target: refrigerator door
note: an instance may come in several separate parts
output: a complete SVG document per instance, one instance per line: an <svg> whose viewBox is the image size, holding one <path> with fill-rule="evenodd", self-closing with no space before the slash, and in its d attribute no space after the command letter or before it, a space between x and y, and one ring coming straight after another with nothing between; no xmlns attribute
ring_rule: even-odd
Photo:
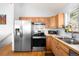
<svg viewBox="0 0 79 59"><path fill-rule="evenodd" d="M22 39L22 51L31 51L31 30L32 24L31 26L31 21L28 21L24 20L26 21L22 20L22 30L23 34Z"/></svg>
<svg viewBox="0 0 79 59"><path fill-rule="evenodd" d="M22 37L19 35L22 34L15 29L15 32L14 35L15 33L14 38L14 51L21 51L22 49ZM18 29L19 29L19 28L18 27Z"/></svg>

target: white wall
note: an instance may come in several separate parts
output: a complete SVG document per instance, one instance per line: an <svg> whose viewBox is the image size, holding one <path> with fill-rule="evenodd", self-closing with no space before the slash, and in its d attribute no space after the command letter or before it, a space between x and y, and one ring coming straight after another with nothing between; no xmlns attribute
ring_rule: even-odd
<svg viewBox="0 0 79 59"><path fill-rule="evenodd" d="M21 16L25 16L30 17L28 16L32 17L30 16L35 17L36 16L37 17L41 16L39 17L43 16L41 17L46 17L50 15L50 12L49 12L45 10L40 9L38 5L30 4L31 3L27 4L21 4L23 3L19 4L15 4L14 7L15 5L14 14L15 19L19 19L17 18ZM43 7L43 9L44 9L44 8Z"/></svg>
<svg viewBox="0 0 79 59"><path fill-rule="evenodd" d="M71 12L75 9L79 7L79 4L77 3L71 3L69 4L65 7L64 7L63 11L65 15L65 26L69 23L70 19L70 12Z"/></svg>
<svg viewBox="0 0 79 59"><path fill-rule="evenodd" d="M14 8L13 10L14 6L14 5L10 3L0 3L0 14L6 14L6 24L0 24L0 36L2 36L3 37L7 35L12 32L13 28L12 30L13 26L14 16ZM2 37L0 37L0 38L1 38Z"/></svg>
<svg viewBox="0 0 79 59"><path fill-rule="evenodd" d="M22 14L22 9L23 7L18 3L19 4L14 4L14 19L18 19Z"/></svg>
<svg viewBox="0 0 79 59"><path fill-rule="evenodd" d="M15 6L14 13L14 18L17 19L18 19L19 16L25 16L30 17L28 16L33 17L47 17L55 15L60 11L62 11L62 9L65 5L62 3L58 4L60 3L24 3L26 4L22 3L18 3L17 5L17 3L13 5Z"/></svg>

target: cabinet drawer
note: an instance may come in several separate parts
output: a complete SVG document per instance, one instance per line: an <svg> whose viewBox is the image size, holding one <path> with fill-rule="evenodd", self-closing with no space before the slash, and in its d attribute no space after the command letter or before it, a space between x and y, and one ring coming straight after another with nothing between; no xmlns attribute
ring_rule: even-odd
<svg viewBox="0 0 79 59"><path fill-rule="evenodd" d="M68 47L61 43L60 42L58 46L67 53L69 53L69 51Z"/></svg>

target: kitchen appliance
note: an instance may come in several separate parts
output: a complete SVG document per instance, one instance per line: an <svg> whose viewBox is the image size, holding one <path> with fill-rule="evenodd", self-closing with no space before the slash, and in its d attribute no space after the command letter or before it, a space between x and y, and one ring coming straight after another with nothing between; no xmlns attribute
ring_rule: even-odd
<svg viewBox="0 0 79 59"><path fill-rule="evenodd" d="M38 33L38 31L44 32L45 30L45 24L41 22L37 22L33 24L33 31L34 33Z"/></svg>
<svg viewBox="0 0 79 59"><path fill-rule="evenodd" d="M46 46L46 37L44 33L42 32L38 33L37 33L33 35L32 39L33 41L32 40L32 45L33 51L44 51Z"/></svg>
<svg viewBox="0 0 79 59"><path fill-rule="evenodd" d="M58 35L58 30L48 30L48 34L53 34Z"/></svg>
<svg viewBox="0 0 79 59"><path fill-rule="evenodd" d="M46 37L44 33L45 26L46 25L40 22L35 23L33 25L33 29L32 42L32 51L44 51L46 46Z"/></svg>
<svg viewBox="0 0 79 59"><path fill-rule="evenodd" d="M21 20L20 19L21 24L20 22L19 26L18 28L15 24L14 37L14 51L31 51L32 47L31 42L31 37L32 29L32 25L31 21Z"/></svg>

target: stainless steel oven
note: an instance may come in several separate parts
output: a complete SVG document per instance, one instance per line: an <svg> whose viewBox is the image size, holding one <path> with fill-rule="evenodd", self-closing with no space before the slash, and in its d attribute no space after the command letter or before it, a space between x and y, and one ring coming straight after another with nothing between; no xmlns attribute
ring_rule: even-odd
<svg viewBox="0 0 79 59"><path fill-rule="evenodd" d="M31 50L36 51L41 51L45 50L46 44L46 35L45 37L44 33L42 33L38 34L40 33L33 35L32 40L32 47L33 49Z"/></svg>

